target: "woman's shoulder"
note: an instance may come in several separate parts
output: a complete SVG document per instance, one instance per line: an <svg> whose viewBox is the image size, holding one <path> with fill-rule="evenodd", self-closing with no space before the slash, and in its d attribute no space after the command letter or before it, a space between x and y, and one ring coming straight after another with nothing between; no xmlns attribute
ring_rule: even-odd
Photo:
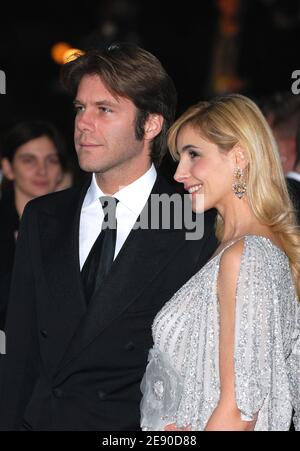
<svg viewBox="0 0 300 451"><path fill-rule="evenodd" d="M288 259L285 253L279 246L277 242L276 243L269 237L260 235L248 234L236 240L223 249L220 256L219 277L220 280L236 282L239 274L242 269L248 273L252 267L253 268L252 272L263 277L263 274L268 273L272 269L273 272L276 268L277 265L281 272L283 261L288 265Z"/></svg>
<svg viewBox="0 0 300 451"><path fill-rule="evenodd" d="M239 262L243 254L246 254L247 251L253 258L257 257L260 260L264 255L265 257L272 256L272 258L274 254L279 254L283 256L286 256L279 243L277 239L273 237L261 235L251 234L247 234L242 237L237 239L226 247L224 249L221 258L224 261L228 263L235 264Z"/></svg>
<svg viewBox="0 0 300 451"><path fill-rule="evenodd" d="M268 237L256 235L247 235L225 249L220 259L217 284L219 301L221 306L228 308L235 305L237 298L242 306L244 302L248 307L255 306L258 308L261 299L264 305L269 305L270 311L274 308L274 299L289 299L293 301L295 296L291 276L291 272L288 258L281 248L276 245ZM286 308L292 303L285 302Z"/></svg>

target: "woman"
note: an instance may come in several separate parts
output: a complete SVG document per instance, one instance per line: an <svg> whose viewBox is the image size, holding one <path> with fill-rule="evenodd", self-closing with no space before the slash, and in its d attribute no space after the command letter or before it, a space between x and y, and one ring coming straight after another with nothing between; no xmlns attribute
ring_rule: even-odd
<svg viewBox="0 0 300 451"><path fill-rule="evenodd" d="M12 268L13 264L16 240L21 216L28 201L36 197L55 191L62 179L65 166L65 151L63 138L53 125L44 121L27 121L18 124L9 131L4 140L1 153L1 165L6 184L3 188L0 204L0 251L1 255L0 264L0 329L3 329Z"/></svg>
<svg viewBox="0 0 300 451"><path fill-rule="evenodd" d="M175 177L189 191L194 211L200 212L214 207L218 211L216 231L220 244L211 260L178 291L156 316L153 325L154 346L149 355L149 362L142 382L141 425L144 430L289 430L293 407L296 412L294 419L295 428L300 429L300 408L299 391L300 369L300 305L298 299L300 292L300 237L273 136L267 123L257 106L249 98L233 94L207 102L200 102L182 115L169 130L169 145L172 155L180 160ZM203 202L197 202L202 196Z"/></svg>

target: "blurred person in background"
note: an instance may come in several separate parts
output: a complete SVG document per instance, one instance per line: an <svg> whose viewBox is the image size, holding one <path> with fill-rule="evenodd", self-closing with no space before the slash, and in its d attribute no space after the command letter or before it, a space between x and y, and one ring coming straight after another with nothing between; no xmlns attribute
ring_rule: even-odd
<svg viewBox="0 0 300 451"><path fill-rule="evenodd" d="M295 144L295 158L294 165L291 172L290 170L287 174L287 183L290 195L297 213L298 221L300 225L300 122L299 124L296 136Z"/></svg>
<svg viewBox="0 0 300 451"><path fill-rule="evenodd" d="M64 170L66 166L65 145L63 137L53 124L45 121L31 120L18 123L7 133L2 142L1 157L1 165L3 173L3 186L0 204L0 250L1 254L0 265L0 329L3 329L9 292L11 275L14 258L16 241L21 217L26 204L32 199L57 190L64 179Z"/></svg>
<svg viewBox="0 0 300 451"><path fill-rule="evenodd" d="M297 213L298 221L300 224L300 158L299 139L300 117L300 97L295 95L288 91L277 92L262 101L262 108L266 118L271 127L277 143L281 161L286 179L290 196Z"/></svg>

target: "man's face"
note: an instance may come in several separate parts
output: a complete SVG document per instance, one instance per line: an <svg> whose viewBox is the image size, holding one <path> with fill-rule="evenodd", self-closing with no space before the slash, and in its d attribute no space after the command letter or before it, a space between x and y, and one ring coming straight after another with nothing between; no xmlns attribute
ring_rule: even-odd
<svg viewBox="0 0 300 451"><path fill-rule="evenodd" d="M123 97L114 97L106 88L97 75L85 75L79 84L76 98L74 102L76 113L74 138L80 166L84 171L91 172L104 176L109 175L115 179L119 177L121 184L126 184L125 175L131 178L136 174L140 176L139 172L150 167L149 147L143 139L139 141L135 136L135 122L137 110L132 101Z"/></svg>

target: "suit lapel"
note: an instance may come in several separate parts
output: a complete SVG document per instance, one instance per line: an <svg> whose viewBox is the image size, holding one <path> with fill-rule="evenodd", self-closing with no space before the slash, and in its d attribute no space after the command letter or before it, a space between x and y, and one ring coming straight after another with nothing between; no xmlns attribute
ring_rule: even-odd
<svg viewBox="0 0 300 451"><path fill-rule="evenodd" d="M164 231L149 231L133 230L113 265L109 275L100 288L91 299L88 310L76 332L65 355L60 369L77 357L110 323L124 312L129 306L133 304L150 285L152 281L156 276L167 264L177 250L179 246L182 246L182 240L178 239L180 232L174 231L167 233Z"/></svg>
<svg viewBox="0 0 300 451"><path fill-rule="evenodd" d="M110 273L99 289L90 300L89 307L78 327L58 370L62 369L75 358L116 318L138 299L143 291L147 289L151 282L164 267L177 251L179 247L183 245L182 230L150 230L133 229L130 234L113 264ZM159 194L170 189L168 184L164 185L163 181L158 178L151 194ZM150 208L147 202L145 209Z"/></svg>

